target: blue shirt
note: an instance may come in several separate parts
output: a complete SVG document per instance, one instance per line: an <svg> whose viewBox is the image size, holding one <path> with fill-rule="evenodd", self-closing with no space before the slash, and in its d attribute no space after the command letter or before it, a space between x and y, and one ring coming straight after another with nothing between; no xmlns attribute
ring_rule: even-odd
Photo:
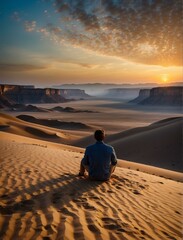
<svg viewBox="0 0 183 240"><path fill-rule="evenodd" d="M117 163L117 158L114 150L112 146L106 144L102 141L97 141L96 143L87 147L85 153L84 157L82 160L82 164L85 165L89 166L89 177L93 178L91 179L101 180L105 180L109 179L110 175L110 166L112 165L116 165Z"/></svg>

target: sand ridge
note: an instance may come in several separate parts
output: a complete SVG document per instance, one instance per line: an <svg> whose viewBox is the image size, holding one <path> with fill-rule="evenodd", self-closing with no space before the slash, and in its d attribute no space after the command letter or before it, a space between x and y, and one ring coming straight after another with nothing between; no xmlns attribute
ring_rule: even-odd
<svg viewBox="0 0 183 240"><path fill-rule="evenodd" d="M84 153L78 148L56 144L38 140L34 142L32 138L18 136L10 133L0 132L1 137L0 148L1 155L0 162L0 209L1 213L0 217L1 239L5 240L12 239L66 239L70 240L75 239L128 239L174 239L178 240L182 239L182 223L183 213L182 211L183 183L129 169L117 168L113 177L110 182L105 182L89 181L84 178L77 177L80 160Z"/></svg>

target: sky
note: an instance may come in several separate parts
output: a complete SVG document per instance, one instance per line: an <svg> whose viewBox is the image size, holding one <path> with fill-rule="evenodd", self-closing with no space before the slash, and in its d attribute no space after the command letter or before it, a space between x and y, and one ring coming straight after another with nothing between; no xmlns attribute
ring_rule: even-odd
<svg viewBox="0 0 183 240"><path fill-rule="evenodd" d="M183 40L182 29L183 24L182 9L182 0L26 0L0 0L0 7L0 82L10 84L31 84L37 86L46 86L69 83L114 83L118 84L129 83L157 83L162 84L183 81L183 49L182 44Z"/></svg>

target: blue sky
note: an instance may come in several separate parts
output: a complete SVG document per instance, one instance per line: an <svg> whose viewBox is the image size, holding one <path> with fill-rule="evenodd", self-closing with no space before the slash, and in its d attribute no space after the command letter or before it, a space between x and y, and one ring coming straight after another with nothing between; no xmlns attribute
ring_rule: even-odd
<svg viewBox="0 0 183 240"><path fill-rule="evenodd" d="M0 74L1 72L0 80L4 83L23 83L39 85L48 85L66 83L99 82L134 83L141 82L167 82L182 81L182 17L181 13L182 9L182 0L131 0L127 1L121 0L31 0L26 1L22 0L1 0L0 5L0 27L1 31L0 44Z"/></svg>

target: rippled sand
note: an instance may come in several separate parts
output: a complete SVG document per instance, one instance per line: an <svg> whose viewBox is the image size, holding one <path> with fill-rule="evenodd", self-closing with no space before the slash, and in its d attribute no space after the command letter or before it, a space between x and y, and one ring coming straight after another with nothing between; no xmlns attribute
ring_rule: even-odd
<svg viewBox="0 0 183 240"><path fill-rule="evenodd" d="M10 133L0 132L0 185L0 239L6 240L11 239L66 239L70 240L75 239L100 239L129 239L159 239L163 240L168 239L182 240L182 223L183 215L182 211L183 187L183 183L134 170L117 167L112 179L108 182L104 182L90 181L84 178L77 177L80 160L83 155L83 149L73 147L20 136Z"/></svg>

